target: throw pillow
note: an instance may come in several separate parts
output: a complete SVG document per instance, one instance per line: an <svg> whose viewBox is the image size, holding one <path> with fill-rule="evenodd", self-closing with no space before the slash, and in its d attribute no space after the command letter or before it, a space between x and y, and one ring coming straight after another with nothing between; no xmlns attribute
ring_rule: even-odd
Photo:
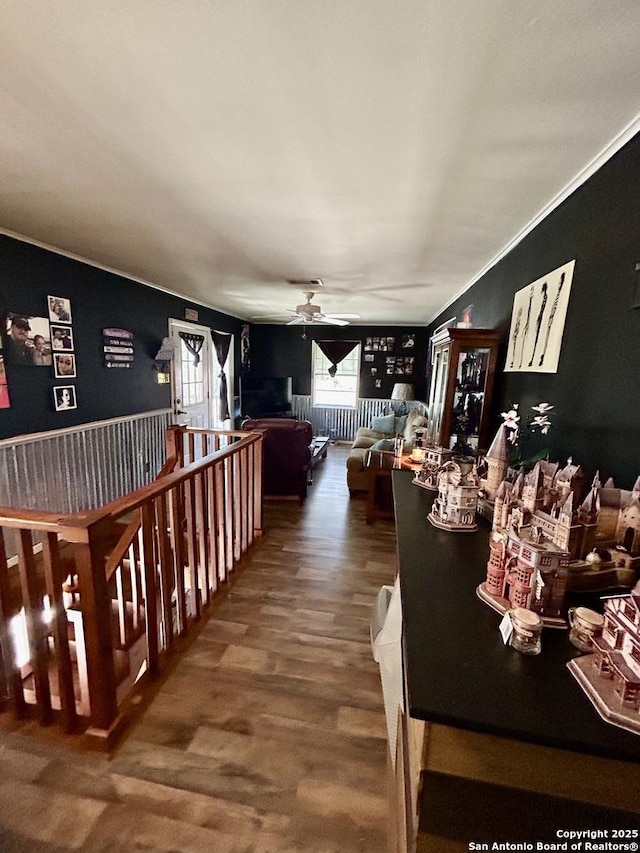
<svg viewBox="0 0 640 853"><path fill-rule="evenodd" d="M370 449L373 451L384 451L382 452L394 451L394 439L380 439L373 444Z"/></svg>
<svg viewBox="0 0 640 853"><path fill-rule="evenodd" d="M371 429L380 432L390 434L394 434L394 425L395 417L393 413L392 414L372 418Z"/></svg>

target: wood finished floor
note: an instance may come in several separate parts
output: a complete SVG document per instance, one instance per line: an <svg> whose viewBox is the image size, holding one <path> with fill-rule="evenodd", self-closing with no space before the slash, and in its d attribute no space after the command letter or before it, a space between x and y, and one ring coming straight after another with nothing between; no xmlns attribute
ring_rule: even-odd
<svg viewBox="0 0 640 853"><path fill-rule="evenodd" d="M370 654L369 612L380 584L392 582L395 572L395 531L391 520L365 525L366 500L348 498L345 467L347 448L332 445L303 506L291 501L265 503L264 535L235 585L158 691L152 702L111 757L71 749L55 741L8 731L0 733L0 852L52 853L60 850L103 851L202 851L218 853L375 853L386 850L387 815L385 722L378 669Z"/></svg>

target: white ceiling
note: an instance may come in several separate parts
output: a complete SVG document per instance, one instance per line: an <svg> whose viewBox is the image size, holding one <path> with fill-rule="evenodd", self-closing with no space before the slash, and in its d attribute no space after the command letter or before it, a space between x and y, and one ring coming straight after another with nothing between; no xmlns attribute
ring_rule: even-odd
<svg viewBox="0 0 640 853"><path fill-rule="evenodd" d="M287 278L323 278L325 287L315 300L328 312L359 312L362 323L420 324L428 322L574 181L605 159L636 131L640 104L640 7L637 0L158 0L5 0L0 5L0 228L246 319L282 311L302 301L302 287L287 285Z"/></svg>

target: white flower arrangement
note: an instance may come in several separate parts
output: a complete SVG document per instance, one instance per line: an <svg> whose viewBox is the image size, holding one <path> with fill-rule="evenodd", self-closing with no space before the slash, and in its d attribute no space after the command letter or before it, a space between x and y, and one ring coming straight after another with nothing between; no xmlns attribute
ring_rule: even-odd
<svg viewBox="0 0 640 853"><path fill-rule="evenodd" d="M539 413L530 418L525 426L526 432L531 433L539 432L545 436L552 427L552 423L548 415L555 407L546 402L541 402L531 407L532 411ZM500 414L503 419L504 425L509 431L507 438L514 448L521 448L523 436L518 410L519 404L512 404L511 408L507 411ZM517 456L519 459L520 455L518 452Z"/></svg>

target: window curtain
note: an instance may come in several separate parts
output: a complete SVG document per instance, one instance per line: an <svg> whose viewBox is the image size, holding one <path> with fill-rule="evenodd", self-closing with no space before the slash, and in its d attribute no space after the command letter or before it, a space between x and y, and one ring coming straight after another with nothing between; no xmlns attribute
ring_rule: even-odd
<svg viewBox="0 0 640 853"><path fill-rule="evenodd" d="M220 385L219 416L222 421L229 419L230 415L228 404L228 397L227 378L224 369L228 356L232 337L230 333L217 332L212 330L212 338L216 353L218 363L220 367L220 375L219 373Z"/></svg>
<svg viewBox="0 0 640 853"><path fill-rule="evenodd" d="M316 343L324 355L331 363L328 372L331 377L335 377L337 370L337 365L358 345L358 341L349 341L331 340L329 341L316 341Z"/></svg>
<svg viewBox="0 0 640 853"><path fill-rule="evenodd" d="M204 338L203 336L185 332L179 332L179 336L184 342L189 352L193 355L194 359L193 363L196 368L200 361L200 355L204 342Z"/></svg>

